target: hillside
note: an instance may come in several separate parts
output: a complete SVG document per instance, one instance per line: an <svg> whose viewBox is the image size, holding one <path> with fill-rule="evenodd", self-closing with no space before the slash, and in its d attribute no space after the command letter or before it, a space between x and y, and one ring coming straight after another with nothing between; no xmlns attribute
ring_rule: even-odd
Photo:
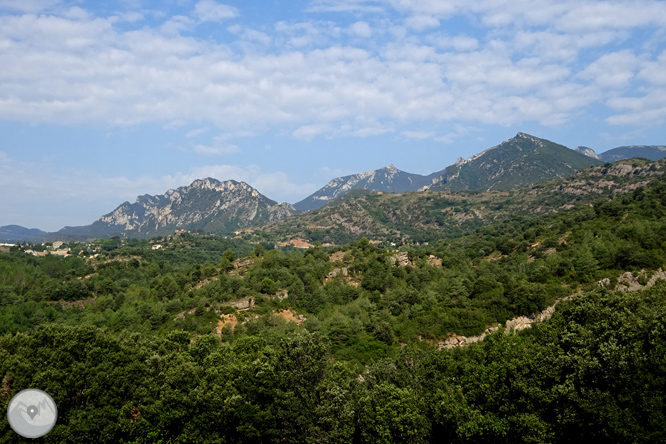
<svg viewBox="0 0 666 444"><path fill-rule="evenodd" d="M456 164L446 168L445 173L437 183L423 187L420 191L429 190L447 190L458 191L462 190L485 191L516 189L555 178L566 177L579 169L597 165L601 162L563 146L519 132L517 136L468 159L460 159Z"/></svg>
<svg viewBox="0 0 666 444"><path fill-rule="evenodd" d="M41 238L47 235L48 233L38 229L34 228L30 229L17 225L9 225L0 227L0 242L13 242L33 239L37 238Z"/></svg>
<svg viewBox="0 0 666 444"><path fill-rule="evenodd" d="M53 235L59 238L94 238L114 236L143 238L172 233L175 229L198 230L214 233L230 233L239 228L281 219L294 213L293 207L287 204L280 204L265 197L244 182L228 181L222 182L209 178L194 181L191 185L168 191L163 195L153 196L147 195L139 196L134 204L126 202L91 225L82 227L66 227Z"/></svg>
<svg viewBox="0 0 666 444"><path fill-rule="evenodd" d="M404 194L376 193L346 200L335 206L330 205L313 212L294 216L281 221L263 225L260 230L279 240L297 238L325 243L342 244L365 237L372 239L397 242L422 242L454 237L465 231L477 228L489 223L515 216L552 213L585 202L591 202L603 196L629 193L666 173L665 161L653 162L637 159L618 162L608 166L600 165L578 171L568 177L549 181L518 190L479 192L430 191Z"/></svg>
<svg viewBox="0 0 666 444"><path fill-rule="evenodd" d="M624 146L609 150L599 155L600 159L605 162L610 162L637 157L645 158L654 161L666 158L666 146Z"/></svg>

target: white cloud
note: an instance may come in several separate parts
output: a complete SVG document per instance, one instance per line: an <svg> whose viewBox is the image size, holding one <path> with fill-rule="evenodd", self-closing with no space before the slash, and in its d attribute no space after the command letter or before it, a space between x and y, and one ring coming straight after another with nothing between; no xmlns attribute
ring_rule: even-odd
<svg viewBox="0 0 666 444"><path fill-rule="evenodd" d="M35 13L50 9L60 4L60 0L0 0L0 9L7 9L17 11Z"/></svg>
<svg viewBox="0 0 666 444"><path fill-rule="evenodd" d="M407 26L418 31L437 27L441 24L438 18L428 15L422 15L420 14L409 17L406 21Z"/></svg>
<svg viewBox="0 0 666 444"><path fill-rule="evenodd" d="M650 90L649 94L639 97L623 97L613 98L608 101L608 105L613 108L619 110L626 110L621 114L614 115L608 118L607 122L613 125L629 125L642 127L658 125L663 125L666 121L666 88L656 88Z"/></svg>
<svg viewBox="0 0 666 444"><path fill-rule="evenodd" d="M329 125L304 125L295 130L292 134L294 138L305 141L309 141L316 137L316 136L332 132L332 127Z"/></svg>
<svg viewBox="0 0 666 444"><path fill-rule="evenodd" d="M121 12L116 14L115 16L120 20L126 22L132 23L140 21L144 19L145 17L143 13L136 11L130 11L126 12Z"/></svg>
<svg viewBox="0 0 666 444"><path fill-rule="evenodd" d="M228 45L183 35L182 31L195 25L191 18L182 16L167 18L162 26L128 31L114 27L115 18L103 19L77 13L75 18L46 15L0 16L0 118L36 123L87 124L110 126L155 123L172 127L212 127L222 132L249 131L256 133L274 129L304 141L319 137L365 136L409 129L410 122L479 122L504 125L527 121L561 122L589 104L615 96L617 88L633 88L641 80L657 86L663 84L664 55L657 59L621 51L589 63L579 53L627 37L626 31L606 30L577 34L555 29L537 30L519 26L491 32L480 38L436 32L423 34L386 22L380 26L359 20L344 28L331 21L279 22L269 35L237 24L226 28L239 37ZM315 2L312 7L392 6L412 16L443 18L457 14L490 14L506 3L484 0L479 3L397 0L390 2ZM542 12L520 12L518 6L507 6L507 13L527 23L540 23L548 17L558 19L578 7L572 2L554 3L542 0ZM229 149L213 143L200 143L198 152L218 153ZM363 45L354 37L381 34L371 45ZM199 11L212 11L224 4L198 2ZM268 53L268 46L281 48L279 52ZM259 50L244 43L267 46ZM655 23L635 19L635 23Z"/></svg>
<svg viewBox="0 0 666 444"><path fill-rule="evenodd" d="M214 145L210 146L204 145L197 145L194 147L194 151L200 154L207 155L217 155L232 154L240 152L238 146L231 144L224 144L220 145Z"/></svg>
<svg viewBox="0 0 666 444"><path fill-rule="evenodd" d="M11 158L5 152L1 151L0 152L0 165L4 166L3 167L7 165L11 162Z"/></svg>
<svg viewBox="0 0 666 444"><path fill-rule="evenodd" d="M568 63L575 61L579 56L581 50L594 47L601 47L606 45L613 41L622 40L626 38L624 32L612 31L601 31L582 34L569 34L558 32L552 30L542 31L520 30L513 37L513 48L518 52L532 55L546 61L552 61Z"/></svg>
<svg viewBox="0 0 666 444"><path fill-rule="evenodd" d="M195 4L195 8L194 12L196 17L203 22L219 22L239 16L239 11L234 7L227 5L218 3L212 0L202 0Z"/></svg>
<svg viewBox="0 0 666 444"><path fill-rule="evenodd" d="M161 31L167 35L177 36L183 31L187 31L193 29L195 26L195 22L191 18L184 16L174 16L160 27Z"/></svg>
<svg viewBox="0 0 666 444"><path fill-rule="evenodd" d="M238 25L233 25L228 28L227 27L228 31L238 36L242 39L247 41L259 43L263 45L269 45L272 41L271 37L266 34L262 32Z"/></svg>
<svg viewBox="0 0 666 444"><path fill-rule="evenodd" d="M477 39L464 35L453 36L432 34L426 37L427 42L434 45L439 48L446 49L453 49L459 52L464 52L476 50L479 46L479 42Z"/></svg>
<svg viewBox="0 0 666 444"><path fill-rule="evenodd" d="M195 138L204 134L208 132L210 128L196 128L186 132L185 137L189 139L191 138Z"/></svg>
<svg viewBox="0 0 666 444"><path fill-rule="evenodd" d="M384 12L384 7L381 5L385 2L381 0L313 0L308 9L309 12L354 12L377 13Z"/></svg>
<svg viewBox="0 0 666 444"><path fill-rule="evenodd" d="M463 126L459 124L455 124L453 130L444 135L435 137L434 140L441 143L448 144L452 143L456 140L465 136L471 133L475 128Z"/></svg>
<svg viewBox="0 0 666 444"><path fill-rule="evenodd" d="M584 70L580 74L581 77L588 79L601 86L615 89L627 86L634 76L634 72L640 64L640 60L631 50L625 50L604 55L592 63Z"/></svg>
<svg viewBox="0 0 666 444"><path fill-rule="evenodd" d="M349 29L352 34L359 37L364 38L370 38L372 35L372 30L369 24L363 21L359 21L352 24Z"/></svg>
<svg viewBox="0 0 666 444"><path fill-rule="evenodd" d="M436 136L436 133L433 131L403 131L401 134L407 138L409 139L420 140L428 139L432 138Z"/></svg>
<svg viewBox="0 0 666 444"><path fill-rule="evenodd" d="M475 1L461 0L390 0L376 1L330 0L313 2L315 9L341 11L363 11L364 7L391 8L407 16L407 22L419 29L435 26L435 20L447 19L460 15L477 15L485 25L493 27L520 26L547 26L560 30L578 32L587 32L608 29L626 29L644 26L666 26L666 2L655 0L613 1L593 0L479 0ZM328 4L328 9L323 8Z"/></svg>
<svg viewBox="0 0 666 444"><path fill-rule="evenodd" d="M584 31L606 29L626 29L644 26L666 26L666 3L662 1L643 0L635 1L590 1L571 4L567 11L560 16L558 26L562 29L574 31Z"/></svg>
<svg viewBox="0 0 666 444"><path fill-rule="evenodd" d="M655 61L647 61L643 63L638 74L638 77L654 85L666 85L666 64L666 51L663 51Z"/></svg>
<svg viewBox="0 0 666 444"><path fill-rule="evenodd" d="M290 23L283 21L275 23L275 30L279 36L284 36L288 45L295 48L305 48L311 46L330 44L331 39L336 40L342 35L343 29L331 22L308 22Z"/></svg>
<svg viewBox="0 0 666 444"><path fill-rule="evenodd" d="M229 135L221 135L213 138L212 144L208 145L195 145L193 150L197 153L206 155L211 156L219 156L225 154L233 154L241 152L239 147L229 142Z"/></svg>

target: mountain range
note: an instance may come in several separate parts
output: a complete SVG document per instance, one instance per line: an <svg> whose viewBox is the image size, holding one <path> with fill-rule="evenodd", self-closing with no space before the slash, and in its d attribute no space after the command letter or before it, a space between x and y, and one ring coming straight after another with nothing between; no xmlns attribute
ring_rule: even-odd
<svg viewBox="0 0 666 444"><path fill-rule="evenodd" d="M49 234L49 233L43 231L35 228L27 228L17 225L8 225L0 227L0 241L7 242L15 242L27 239L33 239L43 237Z"/></svg>
<svg viewBox="0 0 666 444"><path fill-rule="evenodd" d="M444 171L436 172L426 176L401 171L391 164L383 168L370 172L366 172L333 179L326 186L294 205L295 210L300 212L313 210L322 207L335 198L355 189L365 189L385 192L400 193L414 191L429 184L436 178L442 175Z"/></svg>
<svg viewBox="0 0 666 444"><path fill-rule="evenodd" d="M391 194L373 191L360 192L356 190L356 195L332 205L262 226L260 232L281 241L297 238L311 243L316 241L341 245L366 237L371 240L401 242L427 242L437 239L457 237L461 233L484 227L491 223L516 217L521 218L531 215L555 213L581 204L592 204L602 198L638 192L652 181L666 174L666 159L655 162L644 159L628 159L610 164L602 164L579 170L564 178L557 178L515 190L472 192L468 191L430 190L418 193Z"/></svg>
<svg viewBox="0 0 666 444"><path fill-rule="evenodd" d="M509 190L529 186L552 179L565 177L581 169L607 162L636 157L658 160L666 157L666 146L626 146L613 149L599 155L586 146L573 149L523 133L519 133L514 137L467 159L459 158L455 164L429 175L412 174L398 169L392 165L370 172L365 172L333 179L327 185L294 205L273 201L245 183L232 180L222 182L211 178L196 180L192 184L155 196L147 195L139 196L134 203L125 202L90 225L77 227L66 227L55 233L47 233L14 225L0 228L0 241L17 241L43 238L80 240L113 236L130 237L149 237L171 233L176 229L199 230L217 233L230 233L238 229L273 223L299 213L314 211L325 206L341 205L364 195L380 193L400 193L434 191L478 191Z"/></svg>
<svg viewBox="0 0 666 444"><path fill-rule="evenodd" d="M605 162L613 162L629 158L640 157L655 161L666 158L666 146L624 146L609 150L599 155L600 159Z"/></svg>

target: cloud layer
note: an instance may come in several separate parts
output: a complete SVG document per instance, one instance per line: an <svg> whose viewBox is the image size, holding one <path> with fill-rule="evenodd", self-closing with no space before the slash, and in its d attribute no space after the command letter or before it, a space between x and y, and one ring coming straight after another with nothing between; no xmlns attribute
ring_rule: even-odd
<svg viewBox="0 0 666 444"><path fill-rule="evenodd" d="M554 124L565 122L590 105L605 104L610 124L640 124L644 116L652 123L663 122L662 111L652 97L663 93L663 27L666 23L666 3L657 1L615 2L508 1L490 0L476 2L431 0L319 1L311 3L311 11L382 11L386 14L346 23L314 20L297 23L277 22L272 29L254 29L234 22L243 11L209 0L197 2L187 16L173 16L156 26L126 27L121 15L100 17L78 8L55 10L48 14L18 13L0 17L0 119L21 121L112 126L183 122L213 125L223 131L280 129L297 138L359 136L404 130L413 122L460 122L508 125L526 121ZM441 22L466 18L477 27L475 36L447 33ZM215 22L227 28L220 39L197 38L193 33L202 22ZM651 36L638 48L612 50L628 39L636 28ZM36 0L21 8L27 12L39 8ZM4 0L4 7L19 9L19 3Z"/></svg>

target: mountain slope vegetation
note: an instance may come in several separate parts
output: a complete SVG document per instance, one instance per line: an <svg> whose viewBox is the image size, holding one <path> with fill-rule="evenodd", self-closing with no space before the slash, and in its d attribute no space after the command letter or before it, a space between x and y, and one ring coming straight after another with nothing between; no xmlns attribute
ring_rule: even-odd
<svg viewBox="0 0 666 444"><path fill-rule="evenodd" d="M54 234L55 237L80 239L113 237L113 236L146 238L171 233L176 229L199 230L215 233L230 233L239 228L283 218L294 213L294 208L287 204L280 204L267 198L245 183L231 180L222 182L209 178L194 181L191 185L168 191L163 195L154 196L148 195L139 196L134 204L125 202L112 212L103 216L91 225L82 227L67 227Z"/></svg>
<svg viewBox="0 0 666 444"><path fill-rule="evenodd" d="M590 202L600 197L633 192L636 188L647 185L653 178L662 176L666 171L666 161L652 162L639 159L631 159L612 164L605 164L578 171L566 178L553 180L518 190L497 191L480 193L476 192L429 191L417 193L392 194L386 193L365 193L359 197L346 199L337 205L328 205L316 211L291 217L278 222L262 226L261 230L269 235L282 240L297 238L325 243L342 244L358 240L362 237L396 243L409 242L425 242L454 237L466 231L516 215L542 214L560 211L580 203Z"/></svg>
<svg viewBox="0 0 666 444"><path fill-rule="evenodd" d="M637 157L644 158L655 161L666 158L666 146L624 146L609 150L599 155L600 159L606 162L614 162L620 160Z"/></svg>
<svg viewBox="0 0 666 444"><path fill-rule="evenodd" d="M0 368L2 409L20 389L38 386L51 394L59 408L59 420L45 442L82 442L93 436L97 442L148 442L157 438L174 442L350 442L354 443L499 442L661 442L666 436L665 406L666 392L666 281L637 292L626 291L624 276L631 271L640 287L660 273L666 252L666 181L662 175L640 176L641 165L630 166L633 176L620 176L617 182L634 189L623 193L606 192L589 201L555 212L517 214L423 246L396 252L376 247L366 239L333 249L270 250L219 237L188 234L158 239L165 249L154 251L149 241L108 240L99 242L99 256L33 257L19 251L0 253ZM561 298L551 319L517 334L505 334L501 326L507 319L540 311ZM445 337L480 334L489 326L501 327L477 344L448 350L438 346ZM606 177L594 168L581 172L585 186L604 190ZM0 440L11 441L14 437L5 420L0 429ZM216 253L196 259L196 254L209 249Z"/></svg>
<svg viewBox="0 0 666 444"><path fill-rule="evenodd" d="M558 144L519 132L517 136L466 160L460 160L456 164L446 168L444 176L437 182L424 188L432 190L466 190L483 191L517 189L551 179L566 177L579 169L597 165L600 161Z"/></svg>

